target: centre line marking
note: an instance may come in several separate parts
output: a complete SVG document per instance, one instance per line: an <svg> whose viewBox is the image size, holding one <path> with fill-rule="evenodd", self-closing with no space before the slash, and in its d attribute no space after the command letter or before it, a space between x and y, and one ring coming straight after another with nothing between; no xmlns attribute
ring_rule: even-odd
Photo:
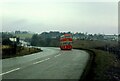
<svg viewBox="0 0 120 81"><path fill-rule="evenodd" d="M62 54L59 54L55 56L53 57L57 57L61 55Z"/></svg>
<svg viewBox="0 0 120 81"><path fill-rule="evenodd" d="M3 75L16 71L20 69L21 68L18 68L11 70L0 74L0 76Z"/></svg>
<svg viewBox="0 0 120 81"><path fill-rule="evenodd" d="M37 64L45 61L50 59L51 58L46 58L48 59L42 60L34 63L32 64Z"/></svg>
<svg viewBox="0 0 120 81"><path fill-rule="evenodd" d="M34 63L32 64L37 64L41 62L44 62L46 60L42 60Z"/></svg>
<svg viewBox="0 0 120 81"><path fill-rule="evenodd" d="M48 58L44 60L49 60L51 58Z"/></svg>

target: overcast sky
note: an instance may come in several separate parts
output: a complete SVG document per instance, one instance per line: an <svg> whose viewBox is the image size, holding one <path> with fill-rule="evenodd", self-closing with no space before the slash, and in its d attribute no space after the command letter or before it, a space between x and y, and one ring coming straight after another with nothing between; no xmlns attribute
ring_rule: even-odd
<svg viewBox="0 0 120 81"><path fill-rule="evenodd" d="M1 5L2 11L2 15L0 15L0 18L2 18L2 30L5 31L13 31L18 30L36 32L40 33L46 31L62 31L81 32L96 33L113 34L117 34L118 32L118 2L114 0L104 0L104 2L101 0L92 0L88 2L87 0L82 1L74 0L51 0L9 0L3 0L3 2L1 2L2 6Z"/></svg>

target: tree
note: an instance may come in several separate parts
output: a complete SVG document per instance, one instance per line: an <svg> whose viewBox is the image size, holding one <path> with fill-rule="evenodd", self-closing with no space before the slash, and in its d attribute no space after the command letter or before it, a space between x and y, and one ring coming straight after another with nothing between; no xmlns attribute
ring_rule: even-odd
<svg viewBox="0 0 120 81"><path fill-rule="evenodd" d="M2 42L3 45L12 45L12 41L11 41L7 38L5 39L3 39Z"/></svg>
<svg viewBox="0 0 120 81"><path fill-rule="evenodd" d="M35 46L39 43L38 39L39 40L38 34L34 34L31 39L31 45Z"/></svg>

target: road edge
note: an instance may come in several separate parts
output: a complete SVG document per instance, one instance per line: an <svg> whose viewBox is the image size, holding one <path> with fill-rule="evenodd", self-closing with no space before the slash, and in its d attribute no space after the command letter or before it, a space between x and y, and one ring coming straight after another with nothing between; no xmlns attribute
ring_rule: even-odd
<svg viewBox="0 0 120 81"><path fill-rule="evenodd" d="M87 52L90 56L89 60L88 60L84 70L82 76L81 76L79 81L89 81L93 75L91 75L91 72L93 72L93 68L91 67L93 67L95 63L94 64L95 56L95 52L91 50L87 49L79 48L72 48L74 49L83 50Z"/></svg>

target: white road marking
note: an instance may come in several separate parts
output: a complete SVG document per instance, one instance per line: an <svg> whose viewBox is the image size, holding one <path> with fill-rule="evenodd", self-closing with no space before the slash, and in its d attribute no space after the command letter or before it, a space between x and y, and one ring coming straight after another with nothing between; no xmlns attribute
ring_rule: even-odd
<svg viewBox="0 0 120 81"><path fill-rule="evenodd" d="M45 61L51 59L49 58L42 60L34 63L32 64L37 64Z"/></svg>
<svg viewBox="0 0 120 81"><path fill-rule="evenodd" d="M0 74L0 76L3 75L16 71L20 69L21 68L18 68L11 70Z"/></svg>
<svg viewBox="0 0 120 81"><path fill-rule="evenodd" d="M12 70L11 70L0 74L0 76L13 72L19 70L21 68L17 68ZM50 59L51 58L48 58L34 63L32 64L35 64L46 61Z"/></svg>
<svg viewBox="0 0 120 81"><path fill-rule="evenodd" d="M62 54L59 54L55 56L53 57L57 57L61 55Z"/></svg>
<svg viewBox="0 0 120 81"><path fill-rule="evenodd" d="M44 60L49 60L51 58L48 58Z"/></svg>
<svg viewBox="0 0 120 81"><path fill-rule="evenodd" d="M34 60L38 59L40 58L36 58Z"/></svg>
<svg viewBox="0 0 120 81"><path fill-rule="evenodd" d="M3 75L16 71L20 69L21 68L18 68L11 70L0 74L0 76ZM38 63L46 61L50 59L51 58L48 58L34 63L32 64L38 64Z"/></svg>
<svg viewBox="0 0 120 81"><path fill-rule="evenodd" d="M34 63L32 64L37 64L42 62L46 60L42 60Z"/></svg>

